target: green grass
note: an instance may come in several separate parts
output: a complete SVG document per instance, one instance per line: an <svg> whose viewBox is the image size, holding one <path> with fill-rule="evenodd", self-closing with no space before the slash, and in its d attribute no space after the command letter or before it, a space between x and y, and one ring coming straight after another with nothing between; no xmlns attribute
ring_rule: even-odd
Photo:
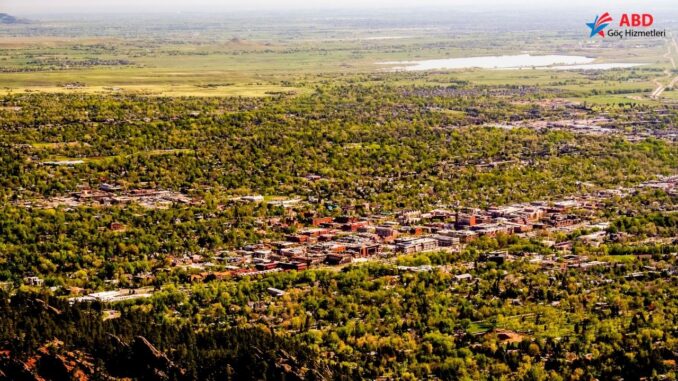
<svg viewBox="0 0 678 381"><path fill-rule="evenodd" d="M233 41L216 36L206 37L187 36L172 32L165 42L142 38L129 40L90 37L76 38L42 37L0 37L0 61L5 68L38 68L39 72L0 72L0 93L47 92L51 93L138 94L150 96L231 96L260 97L278 93L304 94L310 92L319 82L364 74L385 73L388 68L377 62L510 54L528 52L532 54L569 54L596 57L596 62L637 62L650 64L639 68L598 73L533 69L517 70L487 70L473 69L390 75L389 81L396 85L441 86L453 80L463 80L475 85L502 86L515 85L544 87L579 94L575 99L596 103L616 103L647 102L634 97L642 98L656 87L653 80L666 75L662 71L668 67L665 45L628 46L618 49L610 49L595 43L584 45L578 40L547 32L539 42L522 32L508 32L488 39L488 35L471 33L451 36L443 30L423 28L407 30L372 29L330 30L319 25L292 38L281 32L261 32L248 39ZM45 62L85 62L93 57L102 60L127 60L129 65L110 66L100 65L46 70ZM623 92L623 95L591 95L596 90ZM84 83L84 88L68 89L63 85L72 82ZM364 78L363 82L380 83L379 76ZM404 37L396 39L372 39L376 37L392 35Z"/></svg>

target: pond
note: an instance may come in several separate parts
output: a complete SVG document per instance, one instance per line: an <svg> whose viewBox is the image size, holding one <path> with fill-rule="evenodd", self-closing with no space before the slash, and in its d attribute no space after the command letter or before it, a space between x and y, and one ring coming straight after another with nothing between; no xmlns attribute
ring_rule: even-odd
<svg viewBox="0 0 678 381"><path fill-rule="evenodd" d="M582 56L564 55L539 55L521 54L519 55L486 56L428 60L379 62L379 64L386 65L394 65L390 70L395 71L419 71L439 69L460 69L471 68L494 69L508 69L537 68L561 70L602 70L620 67L622 68L636 66L642 64L622 63L603 63L593 64L594 58Z"/></svg>

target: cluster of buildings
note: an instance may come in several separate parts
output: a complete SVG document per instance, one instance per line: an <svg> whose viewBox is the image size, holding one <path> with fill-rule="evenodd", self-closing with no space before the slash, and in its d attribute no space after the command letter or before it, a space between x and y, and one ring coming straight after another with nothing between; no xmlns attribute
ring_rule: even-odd
<svg viewBox="0 0 678 381"><path fill-rule="evenodd" d="M678 175L650 181L633 188L611 189L555 201L537 201L482 209L462 207L426 211L414 210L403 210L394 215L375 214L364 217L349 216L329 217L308 217L306 226L299 226L295 232L274 241L264 241L243 247L239 250L220 253L217 259L221 268L225 267L227 271L219 273L210 272L198 262L188 260L188 266L197 266L205 269L197 279L207 279L211 277L256 275L274 271L301 270L320 265L339 265L402 254L411 254L434 251L460 252L466 244L482 237L495 237L499 235L512 235L533 236L540 232L568 232L577 229L588 229L594 232L583 236L579 240L594 246L609 238L605 230L609 224L597 220L595 211L612 197L624 197L639 188L660 188L670 192L677 191ZM551 242L546 239L545 243L564 254L570 253L574 242ZM504 254L497 257L507 259Z"/></svg>
<svg viewBox="0 0 678 381"><path fill-rule="evenodd" d="M86 186L66 196L55 197L42 201L35 202L36 206L51 207L63 206L72 207L77 207L81 205L96 205L101 206L122 205L134 203L150 208L168 207L176 203L193 205L198 202L183 193L168 190L148 189L134 189L126 190L119 186L103 183L96 190ZM29 202L23 202L29 206Z"/></svg>
<svg viewBox="0 0 678 381"><path fill-rule="evenodd" d="M590 115L589 110L577 105L566 104L563 111L558 114L562 119L552 120L547 120L543 118L530 120L521 120L502 125L493 125L493 127L512 129L511 128L525 127L537 130L560 130L597 136L608 135L620 135L630 141L638 141L649 138L656 138L674 142L678 140L678 129L666 120L671 111L665 107L657 108L651 112L641 111L635 111L632 115L624 114L625 119L620 119L618 116L603 112L596 112L595 116Z"/></svg>
<svg viewBox="0 0 678 381"><path fill-rule="evenodd" d="M138 299L148 298L152 296L153 292L149 289L119 289L121 290L108 291L93 293L87 295L71 298L68 301L72 303L79 302L94 302L96 301L106 303L113 303Z"/></svg>
<svg viewBox="0 0 678 381"><path fill-rule="evenodd" d="M646 182L632 188L608 189L555 201L536 201L481 209L468 207L440 208L427 211L415 210L402 210L394 214L373 214L361 217L353 216L324 217L310 214L293 218L294 222L285 225L287 233L274 240L266 240L231 251L218 252L207 259L201 255L170 256L168 270L172 268L185 268L190 281L204 281L266 274L274 272L294 270L301 271L313 266L329 265L333 266L394 256L400 254L412 254L435 251L460 252L469 242L486 237L517 235L528 237L540 236L542 241L562 256L572 254L575 241L549 241L549 234L540 233L566 232L584 228L590 232L577 238L580 242L594 247L610 240L624 241L623 232L613 237L607 232L608 223L599 220L596 211L612 198L624 197L639 189L661 189L671 194L678 192L678 176L669 176ZM133 202L155 205L164 202L193 203L187 196L167 191L145 190L125 191L115 185L103 184L97 190L84 189L71 195L76 201L106 204ZM152 285L155 274L138 274L129 280L129 284ZM514 259L506 253L487 253L483 259L500 263ZM535 257L543 267L561 266L563 262L555 259ZM569 258L565 263L582 269L603 264L580 263L578 259ZM238 198L237 202L268 202L259 196ZM24 284L40 286L43 280L35 277L26 277ZM82 300L108 300L109 294L84 296ZM125 225L114 223L109 227L113 230L125 230ZM128 295L113 295L117 299L136 298ZM294 199L291 205L280 204L291 209L299 201Z"/></svg>
<svg viewBox="0 0 678 381"><path fill-rule="evenodd" d="M320 265L339 265L400 254L411 254L434 251L458 252L468 243L481 237L494 237L501 234L524 234L534 230L570 226L581 222L580 218L568 212L585 205L575 200L567 200L553 203L541 202L527 203L487 209L461 208L455 210L437 209L426 212L414 210L406 210L394 215L375 215L367 217L356 217L348 216L311 218L308 226L286 235L281 240L261 242L243 247L237 251L219 253L215 260L219 263L206 263L200 258L175 258L173 265L194 269L200 269L202 273L192 276L192 280L205 280L230 276L234 277L262 274L275 271L301 270ZM213 265L226 270L219 272L209 271Z"/></svg>
<svg viewBox="0 0 678 381"><path fill-rule="evenodd" d="M678 175L649 181L632 188L609 189L556 201L536 201L482 209L463 207L448 209L440 208L427 211L403 210L394 214L375 214L363 217L351 216L326 217L308 216L305 224L275 240L268 240L242 247L238 250L217 252L213 255L169 256L167 265L161 272L184 267L188 282L202 282L218 279L229 279L261 275L292 270L301 271L313 266L334 266L389 257L397 255L437 251L458 252L474 240L501 235L537 236L539 232L566 232L583 228L589 232L570 241L549 241L549 234L539 234L544 244L553 248L558 254L514 253L503 251L485 252L476 261L500 264L517 260L531 262L547 272L568 270L590 271L623 264L599 261L573 253L573 247L577 241L593 247L610 240L624 240L623 233L609 234L609 223L599 220L595 211L612 197L624 197L639 189L660 189L673 194L678 190ZM85 295L84 291L69 300L74 303L96 301L110 303L150 297L155 274L150 272L131 276L125 284L143 288L100 292ZM87 190L79 193L81 197L96 194L104 194L108 197L122 197L123 190L105 184L97 191ZM25 285L41 287L45 281L35 276L27 276L22 280ZM419 272L432 271L435 266L399 267L400 271ZM628 275L633 278L667 276L649 270ZM472 274L454 274L456 282L473 281ZM283 296L285 291L269 288L270 295ZM263 202L258 199L238 201ZM468 268L473 268L476 263L468 263Z"/></svg>

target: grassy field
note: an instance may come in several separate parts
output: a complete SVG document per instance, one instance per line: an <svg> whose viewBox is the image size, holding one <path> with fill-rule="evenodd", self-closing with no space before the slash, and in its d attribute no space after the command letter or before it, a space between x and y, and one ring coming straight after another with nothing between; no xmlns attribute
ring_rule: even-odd
<svg viewBox="0 0 678 381"><path fill-rule="evenodd" d="M442 25L403 27L393 24L367 28L358 18L350 27L337 20L333 26L315 20L293 20L283 21L270 19L271 25L252 27L242 20L226 23L221 20L199 20L200 26L175 20L165 21L152 20L142 24L131 22L127 28L114 24L101 26L94 21L79 24L64 20L0 30L0 93L23 93L27 92L116 94L120 92L156 96L235 96L258 97L281 93L301 94L312 90L318 82L364 74L384 73L390 69L379 62L510 54L566 54L593 57L598 62L630 62L647 64L637 68L600 72L539 70L487 70L473 69L431 72L404 76L392 75L389 79L392 83L440 86L452 80L465 80L477 85L500 86L541 86L577 94L574 98L594 102L653 102L646 96L656 88L656 79L664 80L671 65L667 53L668 41L654 40L607 42L586 39L578 33L544 32L538 40L529 32L508 31L492 34L476 32L472 29L452 34L449 27ZM667 92L667 98L675 97Z"/></svg>

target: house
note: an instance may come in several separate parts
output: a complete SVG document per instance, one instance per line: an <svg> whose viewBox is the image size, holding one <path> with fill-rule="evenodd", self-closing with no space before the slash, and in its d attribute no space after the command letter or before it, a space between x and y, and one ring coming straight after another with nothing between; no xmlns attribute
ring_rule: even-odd
<svg viewBox="0 0 678 381"><path fill-rule="evenodd" d="M466 274L462 274L456 275L453 277L456 282L469 281L473 279L473 277L471 274L465 273Z"/></svg>
<svg viewBox="0 0 678 381"><path fill-rule="evenodd" d="M505 251L494 251L481 256L480 259L489 262L493 262L499 265L503 264L508 261L509 257L507 252Z"/></svg>
<svg viewBox="0 0 678 381"><path fill-rule="evenodd" d="M246 202L254 203L257 202L262 202L264 201L264 197L260 195L250 195L248 196L244 196L239 199Z"/></svg>
<svg viewBox="0 0 678 381"><path fill-rule="evenodd" d="M284 296L287 293L284 291L276 288L270 287L271 288L267 288L267 291L271 296L278 297Z"/></svg>
<svg viewBox="0 0 678 381"><path fill-rule="evenodd" d="M34 276L30 276L28 277L24 277L23 280L24 284L31 286L35 286L40 287L44 285L44 280L38 277Z"/></svg>
<svg viewBox="0 0 678 381"><path fill-rule="evenodd" d="M375 231L375 227L371 225L366 224L358 227L358 232L361 233L374 233Z"/></svg>
<svg viewBox="0 0 678 381"><path fill-rule="evenodd" d="M110 224L110 229L113 231L121 231L125 230L125 225L117 222L114 222Z"/></svg>
<svg viewBox="0 0 678 381"><path fill-rule="evenodd" d="M317 181L322 179L322 177L318 175L314 174L309 174L305 176L306 179L310 181Z"/></svg>
<svg viewBox="0 0 678 381"><path fill-rule="evenodd" d="M562 241L564 242L556 243L557 244L553 245L554 249L555 249L560 252L568 252L572 250L573 246L572 242L570 241Z"/></svg>
<svg viewBox="0 0 678 381"><path fill-rule="evenodd" d="M431 272L433 269L433 267L429 265L422 265L420 266L397 266L397 269L401 271L413 272L417 273L422 272Z"/></svg>
<svg viewBox="0 0 678 381"><path fill-rule="evenodd" d="M594 261L591 261L587 262L569 264L568 267L571 268L579 268L583 270L588 270L592 268L599 267L608 267L612 264L608 262Z"/></svg>
<svg viewBox="0 0 678 381"><path fill-rule="evenodd" d="M113 185L106 183L102 183L100 186L100 190L107 192L117 192L121 190L122 188L119 186Z"/></svg>
<svg viewBox="0 0 678 381"><path fill-rule="evenodd" d="M584 243L593 247L599 247L601 243L603 243L604 240L607 234L605 231L599 231L586 235L578 237L580 241Z"/></svg>

